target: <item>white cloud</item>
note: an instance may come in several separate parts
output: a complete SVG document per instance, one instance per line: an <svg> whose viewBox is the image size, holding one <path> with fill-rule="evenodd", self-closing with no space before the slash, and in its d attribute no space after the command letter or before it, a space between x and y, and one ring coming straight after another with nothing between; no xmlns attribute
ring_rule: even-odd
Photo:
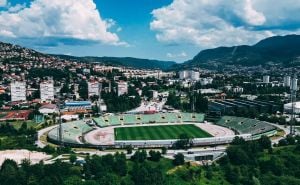
<svg viewBox="0 0 300 185"><path fill-rule="evenodd" d="M169 58L178 58L187 57L187 54L183 51L179 53L168 53L165 55Z"/></svg>
<svg viewBox="0 0 300 185"><path fill-rule="evenodd" d="M261 39L278 34L296 33L300 33L300 5L299 0L290 0L280 1L275 3L271 0L184 0L175 0L169 5L152 11L153 20L150 24L151 30L156 31L156 37L158 41L171 44L176 43L189 43L194 44L202 48L217 47L215 46L228 45L252 44ZM292 24L293 29L290 28Z"/></svg>
<svg viewBox="0 0 300 185"><path fill-rule="evenodd" d="M7 5L7 0L0 0L0 7L3 7Z"/></svg>
<svg viewBox="0 0 300 185"><path fill-rule="evenodd" d="M73 39L85 41L100 42L105 44L120 45L126 45L126 42L121 42L117 34L110 32L108 29L115 25L115 21L111 19L104 20L100 15L93 0L33 0L28 8L21 7L9 8L14 11L4 11L0 12L0 36L7 36L19 38L30 38L34 39L36 38L41 39L45 38L61 40L68 39Z"/></svg>
<svg viewBox="0 0 300 185"><path fill-rule="evenodd" d="M24 4L17 4L14 6L9 6L8 11L8 12L13 13L15 13L25 8L26 6L25 2Z"/></svg>

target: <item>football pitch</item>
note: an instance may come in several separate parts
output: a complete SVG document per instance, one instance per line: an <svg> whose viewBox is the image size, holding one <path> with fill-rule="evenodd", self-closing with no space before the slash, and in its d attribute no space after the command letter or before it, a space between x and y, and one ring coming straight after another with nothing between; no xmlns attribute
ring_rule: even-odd
<svg viewBox="0 0 300 185"><path fill-rule="evenodd" d="M194 138L201 138L212 137L210 134L204 131L198 127L192 124L188 124L186 125L170 125L148 126L126 127L115 128L114 131L115 136L115 140L159 140L174 139L178 139L181 134L187 134L189 137Z"/></svg>

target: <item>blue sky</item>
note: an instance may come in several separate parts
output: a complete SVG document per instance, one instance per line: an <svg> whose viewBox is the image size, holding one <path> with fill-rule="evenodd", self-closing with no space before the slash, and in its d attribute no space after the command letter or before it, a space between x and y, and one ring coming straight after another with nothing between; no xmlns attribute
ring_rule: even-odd
<svg viewBox="0 0 300 185"><path fill-rule="evenodd" d="M172 60L180 62L190 59L201 50L214 47L247 44L253 44L260 40L270 36L290 34L298 34L300 29L300 4L298 0L287 0L270 5L272 0L194 0L0 0L0 40L15 43L44 52L50 53L67 54L79 56L126 56L166 60Z"/></svg>

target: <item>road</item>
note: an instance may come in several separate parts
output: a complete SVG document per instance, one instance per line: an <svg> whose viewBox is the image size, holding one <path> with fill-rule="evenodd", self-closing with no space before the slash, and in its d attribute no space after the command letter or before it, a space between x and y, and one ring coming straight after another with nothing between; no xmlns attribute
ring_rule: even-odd
<svg viewBox="0 0 300 185"><path fill-rule="evenodd" d="M161 102L155 102L151 101L149 102L143 101L140 106L132 110L127 112L128 113L133 113L140 112L151 111L155 110L156 111L161 111L163 107L166 102L166 100L162 100Z"/></svg>
<svg viewBox="0 0 300 185"><path fill-rule="evenodd" d="M285 132L284 135L276 139L272 140L272 144L278 144L279 140L284 139L290 132L290 127L287 126L286 128L284 125L280 125L272 123L269 123L272 125L284 131Z"/></svg>
<svg viewBox="0 0 300 185"><path fill-rule="evenodd" d="M34 143L40 148L44 148L46 145L42 142L40 138L41 138L41 136L45 134L51 130L57 127L59 125L52 125L54 126L47 127L38 131L38 138L36 142Z"/></svg>

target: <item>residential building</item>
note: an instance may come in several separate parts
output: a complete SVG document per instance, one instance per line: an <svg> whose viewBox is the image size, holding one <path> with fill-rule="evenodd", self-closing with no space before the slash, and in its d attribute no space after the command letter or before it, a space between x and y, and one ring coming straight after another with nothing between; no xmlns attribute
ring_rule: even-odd
<svg viewBox="0 0 300 185"><path fill-rule="evenodd" d="M196 71L188 70L183 70L185 71L180 71L179 74L179 78L182 80L189 79L194 81L198 81L200 77L200 73Z"/></svg>
<svg viewBox="0 0 300 185"><path fill-rule="evenodd" d="M16 81L12 82L10 86L11 86L11 101L26 101L26 82L20 81Z"/></svg>
<svg viewBox="0 0 300 185"><path fill-rule="evenodd" d="M46 115L50 114L57 113L59 112L58 107L54 104L48 104L44 105L39 108L39 112Z"/></svg>
<svg viewBox="0 0 300 185"><path fill-rule="evenodd" d="M270 76L266 75L264 76L263 77L263 83L270 83Z"/></svg>
<svg viewBox="0 0 300 185"><path fill-rule="evenodd" d="M286 87L290 87L291 83L291 77L289 76L284 76L284 86Z"/></svg>
<svg viewBox="0 0 300 185"><path fill-rule="evenodd" d="M99 82L95 81L93 82L88 82L88 95L89 97L94 96L99 96L99 89L100 85Z"/></svg>
<svg viewBox="0 0 300 185"><path fill-rule="evenodd" d="M127 82L121 81L119 82L118 83L118 92L117 90L118 96L120 96L128 93L128 86Z"/></svg>
<svg viewBox="0 0 300 185"><path fill-rule="evenodd" d="M42 102L49 101L53 101L54 99L54 84L53 80L47 80L49 81L44 81L40 83L40 97Z"/></svg>

